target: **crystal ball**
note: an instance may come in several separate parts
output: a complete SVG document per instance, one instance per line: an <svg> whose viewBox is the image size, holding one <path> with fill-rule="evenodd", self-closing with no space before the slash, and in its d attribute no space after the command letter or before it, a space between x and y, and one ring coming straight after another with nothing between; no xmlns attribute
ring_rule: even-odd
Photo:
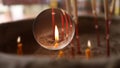
<svg viewBox="0 0 120 68"><path fill-rule="evenodd" d="M43 11L36 17L34 22L33 25L33 33L35 38L38 43L38 44L47 49L52 50L57 50L62 49L68 45L69 45L69 44L73 38L75 31L75 25L70 15L66 13L63 9L53 8L49 8L51 9L47 9Z"/></svg>

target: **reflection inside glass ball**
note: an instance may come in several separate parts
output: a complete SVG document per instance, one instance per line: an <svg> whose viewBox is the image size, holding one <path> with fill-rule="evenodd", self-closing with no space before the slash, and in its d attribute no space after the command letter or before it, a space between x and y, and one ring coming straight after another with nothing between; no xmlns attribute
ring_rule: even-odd
<svg viewBox="0 0 120 68"><path fill-rule="evenodd" d="M53 50L57 50L62 49L70 43L73 38L75 31L75 27L74 23L71 18L64 10L60 9L50 8L52 9L47 9L40 13L35 20L33 26L33 33L36 40L41 46L47 49Z"/></svg>

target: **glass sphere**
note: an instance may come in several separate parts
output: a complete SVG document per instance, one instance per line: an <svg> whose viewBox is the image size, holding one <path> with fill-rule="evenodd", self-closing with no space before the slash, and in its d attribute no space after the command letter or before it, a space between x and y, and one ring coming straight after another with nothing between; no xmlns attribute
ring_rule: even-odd
<svg viewBox="0 0 120 68"><path fill-rule="evenodd" d="M75 26L71 18L64 10L56 8L50 8L52 9L47 9L40 13L36 18L33 25L33 33L35 38L38 43L39 44L43 47L50 50L57 50L62 49L70 43L73 38L75 31Z"/></svg>

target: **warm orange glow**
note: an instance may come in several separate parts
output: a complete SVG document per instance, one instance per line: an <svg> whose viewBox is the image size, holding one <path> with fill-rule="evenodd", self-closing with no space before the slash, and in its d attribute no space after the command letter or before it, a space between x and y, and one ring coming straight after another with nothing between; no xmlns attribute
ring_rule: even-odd
<svg viewBox="0 0 120 68"><path fill-rule="evenodd" d="M20 43L21 39L22 38L18 37L17 42Z"/></svg>
<svg viewBox="0 0 120 68"><path fill-rule="evenodd" d="M55 24L55 40L56 42L59 41L59 33L58 28Z"/></svg>
<svg viewBox="0 0 120 68"><path fill-rule="evenodd" d="M61 49L58 54L57 59L62 58L64 57L64 53Z"/></svg>
<svg viewBox="0 0 120 68"><path fill-rule="evenodd" d="M22 49L22 45L20 36L18 36L17 43L18 43L17 48L18 46L17 51L18 56L19 55L22 55L23 54Z"/></svg>
<svg viewBox="0 0 120 68"><path fill-rule="evenodd" d="M89 48L91 47L91 43L89 39L87 44Z"/></svg>
<svg viewBox="0 0 120 68"><path fill-rule="evenodd" d="M88 48L86 48L85 53L87 59L89 59L91 56L91 51L90 46L91 48L91 43L89 39L87 44L88 46Z"/></svg>

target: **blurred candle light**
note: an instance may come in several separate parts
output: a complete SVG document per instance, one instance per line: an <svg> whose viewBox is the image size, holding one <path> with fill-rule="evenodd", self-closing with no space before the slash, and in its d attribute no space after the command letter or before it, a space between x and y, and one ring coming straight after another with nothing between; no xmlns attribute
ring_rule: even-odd
<svg viewBox="0 0 120 68"><path fill-rule="evenodd" d="M57 48L59 44L59 33L57 25L55 25L55 43L54 47ZM64 55L64 53L61 49L58 53L57 58L62 58Z"/></svg>
<svg viewBox="0 0 120 68"><path fill-rule="evenodd" d="M54 46L55 48L58 47L59 35L58 27L55 25L55 45Z"/></svg>
<svg viewBox="0 0 120 68"><path fill-rule="evenodd" d="M17 48L17 53L18 55L22 55L23 54L22 50L22 46L21 39L22 38L18 37L17 42L18 43Z"/></svg>
<svg viewBox="0 0 120 68"><path fill-rule="evenodd" d="M64 55L64 53L61 49L58 54L57 59L62 58Z"/></svg>
<svg viewBox="0 0 120 68"><path fill-rule="evenodd" d="M55 24L55 41L57 41L58 43L59 39L59 33L58 28Z"/></svg>
<svg viewBox="0 0 120 68"><path fill-rule="evenodd" d="M85 51L86 58L89 59L91 56L91 48L90 50L91 46L91 43L89 39L87 44L88 46L88 47Z"/></svg>

